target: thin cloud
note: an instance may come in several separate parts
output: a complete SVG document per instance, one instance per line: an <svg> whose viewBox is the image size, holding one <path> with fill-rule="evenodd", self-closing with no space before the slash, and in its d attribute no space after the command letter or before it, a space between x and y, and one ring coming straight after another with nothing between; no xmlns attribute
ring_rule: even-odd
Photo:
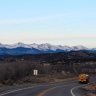
<svg viewBox="0 0 96 96"><path fill-rule="evenodd" d="M33 22L41 21L54 19L62 17L65 17L67 15L61 15L59 16L55 16L43 17L34 18L22 19L10 19L4 20L0 20L0 24L6 24L11 23L9 24L13 23L11 24L15 23L13 24L20 23L26 23L30 22L28 23Z"/></svg>
<svg viewBox="0 0 96 96"><path fill-rule="evenodd" d="M27 33L23 33L22 35L22 33L18 33L18 34L13 35L15 34L5 35L1 34L4 36L0 37L0 39L1 41L5 39L5 37L7 42L8 39L11 40L9 39L14 40L23 40L21 41L25 40L23 41L28 40L34 40L39 41L46 40L50 41L55 40L90 40L95 39L96 41L96 34L69 34L71 35L67 34L60 34L62 35L56 34L43 34L43 35L39 33L40 34L36 33L32 34Z"/></svg>
<svg viewBox="0 0 96 96"><path fill-rule="evenodd" d="M21 23L34 22L44 20L48 19L46 18L34 18L30 19L16 19L4 20L0 20L0 24L6 24L11 23L9 24L13 23L15 24L16 23Z"/></svg>
<svg viewBox="0 0 96 96"><path fill-rule="evenodd" d="M69 17L74 17L78 16L91 15L89 14L93 15L92 14L96 15L96 12L87 12L83 13L79 13L75 14L77 13L65 14L57 15L53 16L45 17L31 18L25 19L27 18L23 19L12 19L0 20L0 24L12 24L15 23L13 24L22 23L35 22L40 21L47 20L60 18Z"/></svg>

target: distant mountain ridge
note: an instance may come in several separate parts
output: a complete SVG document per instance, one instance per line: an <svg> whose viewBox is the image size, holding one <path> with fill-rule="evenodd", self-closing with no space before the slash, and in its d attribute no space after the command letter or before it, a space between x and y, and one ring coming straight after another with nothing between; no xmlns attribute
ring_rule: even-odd
<svg viewBox="0 0 96 96"><path fill-rule="evenodd" d="M19 42L18 43L12 44L1 44L0 42L0 54L6 54L17 55L21 54L19 55L24 54L31 54L46 53L51 53L62 52L77 51L82 50L90 52L96 52L96 48L91 48L91 49L81 45L75 46L70 47L66 45L63 46L59 45L52 45L48 43L40 44L32 43L34 44L26 44Z"/></svg>

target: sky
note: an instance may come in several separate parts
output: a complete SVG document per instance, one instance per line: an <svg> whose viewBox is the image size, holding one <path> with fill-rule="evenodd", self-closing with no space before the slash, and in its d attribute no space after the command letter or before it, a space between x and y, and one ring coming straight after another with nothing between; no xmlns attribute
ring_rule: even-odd
<svg viewBox="0 0 96 96"><path fill-rule="evenodd" d="M96 0L0 0L0 43L5 44L11 44L21 42L26 44L30 44L37 43L35 44L49 43L53 45L62 45L73 46L82 45L89 48L96 48Z"/></svg>

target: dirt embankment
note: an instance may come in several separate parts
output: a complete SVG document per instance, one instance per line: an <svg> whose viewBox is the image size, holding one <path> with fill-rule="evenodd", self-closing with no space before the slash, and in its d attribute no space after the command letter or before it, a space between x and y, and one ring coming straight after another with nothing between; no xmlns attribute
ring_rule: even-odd
<svg viewBox="0 0 96 96"><path fill-rule="evenodd" d="M86 85L88 86L83 87L83 88L86 92L88 96L96 96L96 82L95 82L91 84Z"/></svg>

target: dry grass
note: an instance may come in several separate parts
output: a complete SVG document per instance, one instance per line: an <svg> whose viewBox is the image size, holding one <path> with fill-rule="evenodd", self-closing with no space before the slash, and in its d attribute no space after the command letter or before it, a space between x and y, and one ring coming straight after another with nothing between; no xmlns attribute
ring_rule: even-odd
<svg viewBox="0 0 96 96"><path fill-rule="evenodd" d="M87 93L88 96L96 96L95 91L95 89L96 83L91 83L93 84L90 84L82 88L88 91L91 90L93 90L94 93Z"/></svg>
<svg viewBox="0 0 96 96"><path fill-rule="evenodd" d="M88 85L84 87L82 87L86 90L95 90L96 83L93 83Z"/></svg>
<svg viewBox="0 0 96 96"><path fill-rule="evenodd" d="M86 95L91 96L96 96L96 95L92 93L89 93Z"/></svg>
<svg viewBox="0 0 96 96"><path fill-rule="evenodd" d="M28 76L21 79L16 82L13 82L9 80L5 81L4 84L1 84L0 87L1 88L5 86L22 86L35 85L44 84L57 83L66 81L71 80L77 79L79 77L77 77L73 74L63 74L57 73L59 74L54 74L44 75L46 74L35 76Z"/></svg>

